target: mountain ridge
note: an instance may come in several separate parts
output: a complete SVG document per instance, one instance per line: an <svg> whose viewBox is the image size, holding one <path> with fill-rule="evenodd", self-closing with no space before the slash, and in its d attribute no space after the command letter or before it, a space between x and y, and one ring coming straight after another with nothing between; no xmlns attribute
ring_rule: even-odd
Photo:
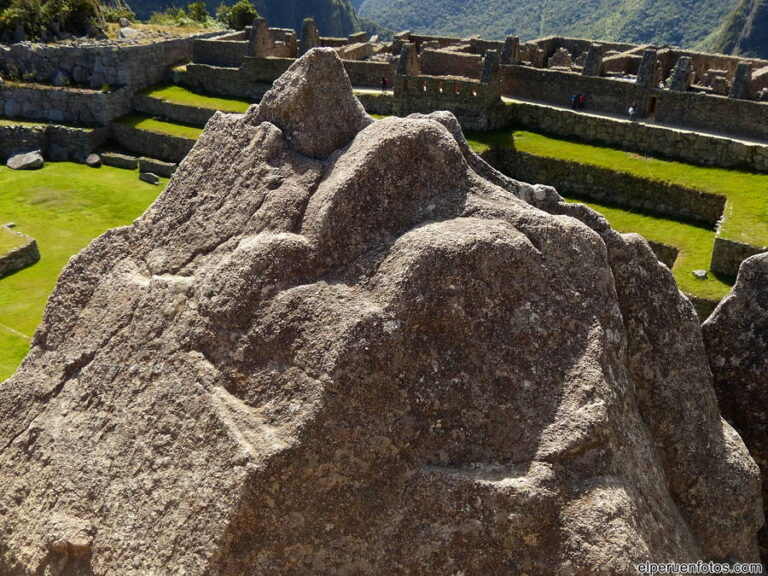
<svg viewBox="0 0 768 576"><path fill-rule="evenodd" d="M714 51L761 58L768 58L768 2L764 0L741 0L725 21L722 26L713 37L711 43L707 47Z"/></svg>
<svg viewBox="0 0 768 576"><path fill-rule="evenodd" d="M511 4L502 0L484 0L470 4L459 0L446 0L436 7L428 0L363 0L358 9L361 16L372 19L383 25L397 30L410 29L417 32L456 36L478 35L492 39L499 39L511 34L520 36L526 40L551 35L560 35L643 43L672 44L691 48L703 41L723 22L738 4L738 0L683 0L679 3L672 0L585 0L576 7L561 0L539 0L534 2Z"/></svg>

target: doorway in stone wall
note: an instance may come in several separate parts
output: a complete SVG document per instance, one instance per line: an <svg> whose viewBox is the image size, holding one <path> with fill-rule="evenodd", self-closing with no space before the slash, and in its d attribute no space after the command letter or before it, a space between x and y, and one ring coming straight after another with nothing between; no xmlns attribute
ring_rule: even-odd
<svg viewBox="0 0 768 576"><path fill-rule="evenodd" d="M648 120L655 121L656 117L657 97L652 96L648 98L646 109L646 116Z"/></svg>

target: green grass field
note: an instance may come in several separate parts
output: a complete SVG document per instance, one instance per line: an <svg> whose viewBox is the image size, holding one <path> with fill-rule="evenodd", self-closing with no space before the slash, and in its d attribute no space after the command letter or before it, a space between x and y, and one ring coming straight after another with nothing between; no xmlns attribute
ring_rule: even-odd
<svg viewBox="0 0 768 576"><path fill-rule="evenodd" d="M182 124L163 121L154 119L148 116L137 114L131 114L122 117L116 121L137 129L195 140L199 138L202 132L201 128Z"/></svg>
<svg viewBox="0 0 768 576"><path fill-rule="evenodd" d="M41 254L40 262L24 270L0 280L0 380L11 375L27 351L30 339L41 319L46 301L61 271L70 257L88 245L90 241L110 228L129 224L143 212L161 191L166 181L159 187L139 181L138 172L106 167L95 169L72 163L50 163L38 171L16 171L0 168L0 220L17 222L17 230L36 238Z"/></svg>
<svg viewBox="0 0 768 576"><path fill-rule="evenodd" d="M644 178L669 182L706 192L727 196L726 212L719 233L722 237L759 246L768 246L768 175L716 168L695 166L683 163L647 157L619 150L556 139L525 131L507 131L467 134L475 151L483 151L493 145L508 146L513 143L518 150L536 155L561 159L599 166L629 173Z"/></svg>
<svg viewBox="0 0 768 576"><path fill-rule="evenodd" d="M711 300L719 300L726 295L731 285L710 273L707 279L699 279L692 275L693 270L709 268L714 240L715 232L702 227L629 211L581 200L567 199L571 202L580 202L589 206L604 215L614 229L623 233L635 232L649 240L673 246L679 249L679 254L672 271L679 288L685 293Z"/></svg>
<svg viewBox="0 0 768 576"><path fill-rule="evenodd" d="M0 256L6 254L12 250L25 244L25 239L19 235L15 234L5 227L0 227ZM2 224L6 222L0 222Z"/></svg>
<svg viewBox="0 0 768 576"><path fill-rule="evenodd" d="M174 104L192 106L227 112L244 113L253 102L242 99L214 97L202 95L177 85L154 86L142 92L143 95Z"/></svg>

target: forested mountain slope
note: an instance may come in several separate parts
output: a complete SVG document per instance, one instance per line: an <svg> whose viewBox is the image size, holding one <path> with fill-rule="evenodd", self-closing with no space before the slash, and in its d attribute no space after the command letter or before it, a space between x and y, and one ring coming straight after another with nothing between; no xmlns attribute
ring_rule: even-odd
<svg viewBox="0 0 768 576"><path fill-rule="evenodd" d="M553 34L610 40L617 40L642 43L649 42L693 47L713 33L736 7L740 0L531 0L527 2L504 0L440 0L357 0L362 2L359 11L361 15L393 29L459 36L477 35L499 39L509 34L517 34L526 40Z"/></svg>
<svg viewBox="0 0 768 576"><path fill-rule="evenodd" d="M764 58L768 58L768 0L742 0L726 20L722 27L709 43L704 46L714 51Z"/></svg>
<svg viewBox="0 0 768 576"><path fill-rule="evenodd" d="M293 28L300 32L302 24L302 20L306 17L314 17L322 36L345 36L361 29L361 24L354 10L346 0L251 0L258 12L268 20L271 26ZM161 11L171 6L184 6L187 1L175 2L171 0L128 0L131 7L136 13L139 18L145 19L149 17L153 11ZM214 14L222 0L205 0L210 14ZM234 4L237 0L224 0L224 4Z"/></svg>

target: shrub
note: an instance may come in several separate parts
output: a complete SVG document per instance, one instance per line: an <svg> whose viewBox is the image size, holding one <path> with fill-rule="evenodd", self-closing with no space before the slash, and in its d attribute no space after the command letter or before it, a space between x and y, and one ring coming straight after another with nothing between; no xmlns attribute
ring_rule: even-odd
<svg viewBox="0 0 768 576"><path fill-rule="evenodd" d="M104 30L104 23L99 4L97 0L10 0L0 12L0 33L12 31L19 23L23 24L25 33L29 39L37 40L51 33L67 32L77 35L94 34Z"/></svg>
<svg viewBox="0 0 768 576"><path fill-rule="evenodd" d="M229 17L231 10L231 6L226 5L222 3L218 7L216 11L215 19L222 24L229 26Z"/></svg>
<svg viewBox="0 0 768 576"><path fill-rule="evenodd" d="M226 24L231 28L238 30L241 30L253 23L254 18L258 17L258 13L249 0L240 0L230 8Z"/></svg>
<svg viewBox="0 0 768 576"><path fill-rule="evenodd" d="M209 15L207 11L205 3L201 1L189 4L187 7L189 18L196 22L204 24L208 21Z"/></svg>
<svg viewBox="0 0 768 576"><path fill-rule="evenodd" d="M114 0L113 2L103 7L102 12L106 22L115 23L119 22L123 18L131 22L135 22L136 18L135 14L128 4L123 0Z"/></svg>

